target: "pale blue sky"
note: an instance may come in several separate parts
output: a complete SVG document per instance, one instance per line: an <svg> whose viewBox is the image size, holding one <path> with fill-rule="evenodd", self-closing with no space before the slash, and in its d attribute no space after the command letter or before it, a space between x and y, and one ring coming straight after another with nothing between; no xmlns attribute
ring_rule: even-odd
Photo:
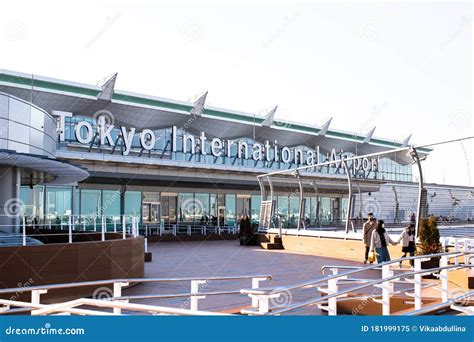
<svg viewBox="0 0 474 342"><path fill-rule="evenodd" d="M330 117L334 117L331 127L363 134L376 125L375 135L400 141L412 132L412 143L426 143L473 134L472 101L472 10L470 2L458 3L328 3L280 4L249 2L239 4L225 3L195 3L129 2L12 1L2 4L0 15L0 68L94 84L114 72L119 72L116 88L186 101L207 89L209 105L262 114L273 105L279 106L276 117L312 124L320 124ZM437 149L426 163L428 182L474 185L473 142L465 144L466 154L459 144Z"/></svg>

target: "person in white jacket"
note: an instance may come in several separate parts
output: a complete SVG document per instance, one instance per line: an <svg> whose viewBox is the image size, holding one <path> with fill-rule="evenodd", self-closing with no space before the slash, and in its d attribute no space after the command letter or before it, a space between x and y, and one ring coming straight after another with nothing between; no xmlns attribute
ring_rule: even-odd
<svg viewBox="0 0 474 342"><path fill-rule="evenodd" d="M415 224L409 224L401 234L398 240L398 242L402 241L402 253L404 253L401 258L405 258L408 253L410 256L414 256L416 252ZM411 266L413 267L414 263L413 259L409 260ZM402 265L402 261L400 261L400 268Z"/></svg>
<svg viewBox="0 0 474 342"><path fill-rule="evenodd" d="M398 241L393 241L389 235L386 231L384 227L384 221L380 220L377 223L377 228L372 232L370 250L375 251L378 263L380 263L391 260L387 246L388 246L388 243L394 245L398 244Z"/></svg>

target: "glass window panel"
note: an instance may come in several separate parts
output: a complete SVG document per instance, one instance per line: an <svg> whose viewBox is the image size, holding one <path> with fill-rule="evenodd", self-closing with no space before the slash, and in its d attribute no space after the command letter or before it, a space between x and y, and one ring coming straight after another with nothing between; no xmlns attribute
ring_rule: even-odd
<svg viewBox="0 0 474 342"><path fill-rule="evenodd" d="M207 193L195 193L195 214L194 216L196 224L198 222L202 224L204 223L207 224L210 222L210 217L209 198L209 194Z"/></svg>
<svg viewBox="0 0 474 342"><path fill-rule="evenodd" d="M47 187L46 200L46 214L49 218L53 218L60 217L65 220L64 216L68 216L71 215L71 205L72 189L71 187L65 188L59 188Z"/></svg>
<svg viewBox="0 0 474 342"><path fill-rule="evenodd" d="M103 194L102 213L105 216L120 216L121 210L121 194L120 190L103 190Z"/></svg>
<svg viewBox="0 0 474 342"><path fill-rule="evenodd" d="M194 194L192 193L178 193L178 205L179 209L178 214L178 219L180 223L187 224L194 224L195 207Z"/></svg>
<svg viewBox="0 0 474 342"><path fill-rule="evenodd" d="M225 197L225 212L226 218L225 216L226 221L226 225L234 225L236 222L236 199L235 194L226 194Z"/></svg>
<svg viewBox="0 0 474 342"><path fill-rule="evenodd" d="M126 191L125 194L125 203L124 214L127 216L136 216L140 218L141 219L142 197L142 195L140 191Z"/></svg>
<svg viewBox="0 0 474 342"><path fill-rule="evenodd" d="M101 190L81 189L81 203L80 207L81 215L86 216L95 216L99 214L101 206Z"/></svg>
<svg viewBox="0 0 474 342"><path fill-rule="evenodd" d="M259 217L261 202L261 196L259 195L252 195L251 200L251 220L252 224L259 224Z"/></svg>

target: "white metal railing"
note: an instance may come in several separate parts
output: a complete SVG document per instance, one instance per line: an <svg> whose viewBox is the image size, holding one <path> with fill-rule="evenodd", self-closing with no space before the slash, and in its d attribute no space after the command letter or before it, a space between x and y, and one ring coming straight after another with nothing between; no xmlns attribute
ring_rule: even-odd
<svg viewBox="0 0 474 342"><path fill-rule="evenodd" d="M30 218L28 221L26 216L21 217L20 224L20 229L21 233L11 233L1 236L5 239L21 239L17 242L25 247L29 242L27 237L44 236L44 234L38 233L28 233L28 229L42 229L58 231L58 233L47 233L51 236L68 234L68 243L74 242L74 236L84 233L101 233L101 241L106 241L106 233L122 233L122 239L126 239L128 235L135 237L141 233L146 237L152 235L153 229L158 236L170 234L172 235L185 234L189 236L197 234L201 235L216 234L220 235L224 233L236 235L240 232L240 228L238 224L227 226L197 225L185 224L171 224L167 225L162 222L158 224L140 224L140 217L125 215L120 216L72 215L61 216L54 217L49 216Z"/></svg>
<svg viewBox="0 0 474 342"><path fill-rule="evenodd" d="M15 313L15 307L23 308L23 312L30 312L37 315L58 312L66 312L72 314L91 314L90 310L82 311L74 306L88 305L108 308L112 308L115 315L121 314L122 309L155 313L171 314L200 315L205 313L199 311L199 300L204 299L209 296L217 296L235 294L240 294L240 290L202 291L209 282L235 280L240 281L249 279L253 289L258 289L261 282L266 281L271 282L273 276L266 274L250 275L211 277L159 278L142 278L116 279L69 283L59 284L41 285L26 287L0 289L0 295L12 293L31 293L31 302L24 302L12 300L0 299L0 305L5 306L0 309L0 314ZM54 290L70 288L78 288L88 286L101 286L104 285L112 285L111 297L103 299L90 299L82 298L75 301L47 305L41 303L41 295ZM122 296L123 288L133 283L164 283L183 282L190 281L190 293L164 294L153 294L129 296ZM164 307L160 306L129 303L132 300L137 300L173 298L185 298L189 298L189 309ZM257 307L257 302L252 299L252 307Z"/></svg>
<svg viewBox="0 0 474 342"><path fill-rule="evenodd" d="M474 241L465 239L462 250L427 255L401 258L378 264L355 268L343 266L332 267L333 275L324 275L315 279L284 287L253 289L242 289L241 293L247 295L258 302L258 308L254 310L243 310L242 314L259 315L276 315L311 305L326 303L328 305L321 308L327 310L329 315L337 315L337 303L338 299L352 292L361 290L371 287L376 287L382 290L381 301L383 315L390 315L390 298L394 293L394 284L404 278L409 281L408 277L413 276L413 292L404 293L414 299L414 309L419 311L422 307L422 289L427 286L422 285L422 275L427 274L439 273L441 297L442 304L450 301L448 287L448 272L457 269L467 268L474 269L473 257L474 251ZM284 293L288 293L295 290L309 287L313 287L327 283L327 288L319 288L319 290L328 294L304 302L292 304L273 310L270 306L271 299L278 298ZM382 268L381 279L369 279L359 280L359 284L348 289L340 290L339 285L349 277L361 272ZM405 260L414 260L414 270L398 270L402 272L395 275L391 266ZM429 260L433 257L440 257L440 267L429 269L422 269L421 262ZM454 264L449 265L450 259L455 259ZM345 268L349 270L342 272L338 271ZM461 257L464 257L463 263L459 262Z"/></svg>

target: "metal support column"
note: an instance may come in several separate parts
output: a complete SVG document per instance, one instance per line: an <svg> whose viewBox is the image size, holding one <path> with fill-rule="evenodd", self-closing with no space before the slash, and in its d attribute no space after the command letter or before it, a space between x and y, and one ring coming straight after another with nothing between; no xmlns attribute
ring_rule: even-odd
<svg viewBox="0 0 474 342"><path fill-rule="evenodd" d="M352 178L346 160L342 159L342 163L345 171L347 175L348 185L349 190L348 201L347 211L346 218L345 232L347 235L349 231L350 219L352 215L353 191L352 193ZM355 233L355 228L354 231Z"/></svg>
<svg viewBox="0 0 474 342"><path fill-rule="evenodd" d="M422 208L423 186L423 176L421 164L417 150L412 146L411 146L410 150L410 154L412 158L417 165L419 173L419 179L418 200L416 217L415 230L415 236L418 236L419 231L419 227L421 216Z"/></svg>
<svg viewBox="0 0 474 342"><path fill-rule="evenodd" d="M273 200L274 196L274 191L272 181L271 181L269 176L267 176L267 181L269 182L270 194L271 211L270 220L271 221L273 220L274 212L274 204ZM269 223L269 229L270 227L270 221Z"/></svg>
<svg viewBox="0 0 474 342"><path fill-rule="evenodd" d="M301 226L302 216L304 208L303 207L303 200L304 192L300 175L298 171L295 171L295 176L296 176L298 180L299 190L299 208L297 226L297 230L299 231Z"/></svg>

